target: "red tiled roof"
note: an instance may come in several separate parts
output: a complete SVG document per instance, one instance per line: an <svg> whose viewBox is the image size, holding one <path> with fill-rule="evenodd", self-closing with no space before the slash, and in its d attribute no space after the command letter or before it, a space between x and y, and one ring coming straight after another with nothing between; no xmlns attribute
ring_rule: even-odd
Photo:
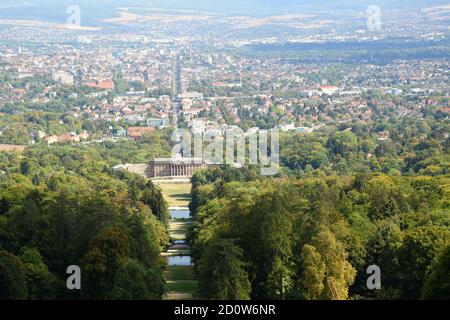
<svg viewBox="0 0 450 320"><path fill-rule="evenodd" d="M95 82L88 82L84 83L84 86L102 89L105 89L114 90L115 86L114 85L114 81L110 79L105 79Z"/></svg>
<svg viewBox="0 0 450 320"><path fill-rule="evenodd" d="M337 87L335 86L321 86L318 88L323 89L337 89Z"/></svg>
<svg viewBox="0 0 450 320"><path fill-rule="evenodd" d="M127 133L129 137L137 138L135 137L141 137L143 134L151 132L155 130L153 127L129 127Z"/></svg>

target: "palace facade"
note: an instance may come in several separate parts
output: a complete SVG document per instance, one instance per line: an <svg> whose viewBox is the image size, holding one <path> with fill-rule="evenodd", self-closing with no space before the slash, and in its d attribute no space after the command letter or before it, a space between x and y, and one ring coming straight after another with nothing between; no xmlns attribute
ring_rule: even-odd
<svg viewBox="0 0 450 320"><path fill-rule="evenodd" d="M150 161L146 170L146 174L148 178L165 177L191 177L196 171L207 168L207 165L203 163L202 159L186 158L157 158L151 161Z"/></svg>

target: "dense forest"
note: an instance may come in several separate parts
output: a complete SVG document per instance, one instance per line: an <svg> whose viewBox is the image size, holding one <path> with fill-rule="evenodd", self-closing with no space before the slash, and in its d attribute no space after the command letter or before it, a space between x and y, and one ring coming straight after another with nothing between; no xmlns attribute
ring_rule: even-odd
<svg viewBox="0 0 450 320"><path fill-rule="evenodd" d="M388 64L400 59L404 60L415 59L429 59L431 58L440 59L448 57L449 52L448 47L448 38L441 41L403 41L395 38L390 40L361 42L359 41L337 42L317 43L302 43L266 44L248 45L249 54L257 55L281 55L292 62L303 63L342 63L351 64L365 62L369 61L381 65Z"/></svg>
<svg viewBox="0 0 450 320"><path fill-rule="evenodd" d="M392 118L369 125L357 123L343 124L336 128L326 128L311 135L293 134L288 134L281 137L280 160L285 174L294 175L301 177L309 174L318 177L334 174L345 175L351 173L360 173L381 172L393 175L423 175L432 176L450 174L450 140L448 134L450 130L448 121L436 115L423 121L408 119L398 119ZM386 138L379 138L385 134Z"/></svg>
<svg viewBox="0 0 450 320"><path fill-rule="evenodd" d="M191 207L195 214L195 226L191 234L200 282L199 294L208 299L404 299L434 298L448 299L450 295L448 277L450 243L449 178L445 177L416 176L406 177L381 174L365 174L298 179L292 178L261 179L251 180L252 173L216 168L196 174L193 180L193 200ZM382 276L382 290L369 291L366 286L366 268L371 265L379 265Z"/></svg>
<svg viewBox="0 0 450 320"><path fill-rule="evenodd" d="M118 162L117 157L111 157L110 153L126 156L127 151L116 153L113 146L78 146L30 147L24 155L0 153L0 299L65 299L69 298L116 299L161 299L166 290L163 275L165 263L160 256L161 249L168 243L167 223L168 219L168 208L159 188L141 177L124 171L112 171L111 165ZM82 290L69 291L66 286L67 268L72 265L78 265L82 271ZM130 148L131 155L137 156L137 148ZM158 148L158 140L154 139L154 147Z"/></svg>

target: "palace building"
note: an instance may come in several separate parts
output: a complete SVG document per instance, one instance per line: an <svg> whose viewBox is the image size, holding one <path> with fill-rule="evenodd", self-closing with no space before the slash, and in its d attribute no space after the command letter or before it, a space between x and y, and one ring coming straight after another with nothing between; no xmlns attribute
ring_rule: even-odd
<svg viewBox="0 0 450 320"><path fill-rule="evenodd" d="M191 177L196 171L207 168L207 166L201 159L187 158L157 158L149 162L146 172L147 178L166 177Z"/></svg>

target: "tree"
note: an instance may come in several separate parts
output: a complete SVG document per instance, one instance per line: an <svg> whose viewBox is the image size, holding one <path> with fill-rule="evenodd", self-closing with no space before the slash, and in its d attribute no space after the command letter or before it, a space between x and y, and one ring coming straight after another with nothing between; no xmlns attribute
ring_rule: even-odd
<svg viewBox="0 0 450 320"><path fill-rule="evenodd" d="M447 228L429 224L422 226L409 229L405 232L403 244L398 253L399 261L399 267L402 272L399 285L403 292L402 297L410 299L416 299L420 298L421 292L427 272L429 267L443 249L449 244L450 232Z"/></svg>
<svg viewBox="0 0 450 320"><path fill-rule="evenodd" d="M208 200L211 200L214 196L214 186L211 184L207 184L203 185L199 185L198 187L192 189L191 195L192 197L191 201L189 204L189 208L192 213L194 213L194 217L197 211L201 206L206 204Z"/></svg>
<svg viewBox="0 0 450 320"><path fill-rule="evenodd" d="M301 254L301 261L302 277L300 280L300 289L305 292L304 294L307 300L316 300L321 298L325 287L324 283L326 268L321 256L317 251L316 248L310 245L304 245Z"/></svg>
<svg viewBox="0 0 450 320"><path fill-rule="evenodd" d="M365 191L370 196L371 206L369 214L372 219L378 219L392 216L400 212L400 207L399 200L400 196L398 193L399 186L395 184L391 177L384 175L380 175L374 177L369 181L365 187Z"/></svg>
<svg viewBox="0 0 450 320"><path fill-rule="evenodd" d="M135 260L130 260L119 268L116 273L114 279L114 285L110 296L112 299L129 300L157 300L161 299L165 291L165 286L162 271L156 268L147 269Z"/></svg>
<svg viewBox="0 0 450 320"><path fill-rule="evenodd" d="M21 254L20 258L24 265L27 282L28 292L28 299L53 299L55 296L55 290L56 278L50 273L39 252L35 249L25 247L21 250Z"/></svg>
<svg viewBox="0 0 450 320"><path fill-rule="evenodd" d="M130 247L129 238L123 230L119 227L106 227L91 241L90 248L85 257L84 268L87 280L85 282L88 286L87 292L93 297L99 298L106 297L112 288L114 276L116 272L126 261L130 254Z"/></svg>
<svg viewBox="0 0 450 320"><path fill-rule="evenodd" d="M167 226L170 218L169 213L167 202L165 200L160 189L154 185L151 181L149 181L144 192L142 201L150 207L154 215L166 226Z"/></svg>
<svg viewBox="0 0 450 320"><path fill-rule="evenodd" d="M250 210L245 226L242 230L244 232L240 243L245 252L245 256L250 260L250 275L253 279L252 284L254 298L264 299L271 298L284 299L285 293L292 287L292 280L293 268L292 261L293 233L293 217L286 208L287 198L281 189L275 194L272 189L267 191L256 199L255 204Z"/></svg>
<svg viewBox="0 0 450 320"><path fill-rule="evenodd" d="M9 299L17 300L20 299L27 299L27 282L26 278L25 267L20 259L16 256L4 250L0 251L0 300Z"/></svg>
<svg viewBox="0 0 450 320"><path fill-rule="evenodd" d="M390 219L384 219L373 224L376 228L374 233L370 238L367 244L367 262L365 268L369 265L376 265L381 268L383 277L382 288L373 292L376 298L391 299L399 299L401 295L400 287L399 283L403 277L404 270L399 265L399 251L403 244L403 234L399 226ZM365 270L360 270L358 277L359 288L361 293L368 294L366 284L366 275Z"/></svg>
<svg viewBox="0 0 450 320"><path fill-rule="evenodd" d="M348 255L343 246L336 238L334 234L327 230L325 230L318 233L312 240L312 247L314 247L318 255L314 255L314 260L320 261L319 254L325 267L325 276L323 285L324 289L321 294L321 299L344 300L348 298L349 287L353 284L355 278L356 272L352 265L347 260ZM319 262L319 271L322 266ZM320 278L320 274L318 274L317 278ZM317 289L319 286L315 285Z"/></svg>
<svg viewBox="0 0 450 320"><path fill-rule="evenodd" d="M422 299L435 299L450 300L450 246L445 248L445 249L439 257L431 266L431 271L426 278L424 286L422 290Z"/></svg>
<svg viewBox="0 0 450 320"><path fill-rule="evenodd" d="M210 241L206 246L200 260L198 261L199 287L201 296L208 299L231 300L245 300L250 299L251 287L243 260L243 250L237 246L230 240L219 239Z"/></svg>
<svg viewBox="0 0 450 320"><path fill-rule="evenodd" d="M160 251L158 235L155 226L156 222L156 218L152 217L148 219L146 225L144 222L144 218L138 212L130 216L127 222L129 230L131 254L134 258L142 263L146 268L154 265L159 257Z"/></svg>
<svg viewBox="0 0 450 320"><path fill-rule="evenodd" d="M357 151L358 145L358 139L354 133L345 131L346 132L338 132L330 139L329 143L329 147L334 154L342 155L342 157L346 157L353 152Z"/></svg>

